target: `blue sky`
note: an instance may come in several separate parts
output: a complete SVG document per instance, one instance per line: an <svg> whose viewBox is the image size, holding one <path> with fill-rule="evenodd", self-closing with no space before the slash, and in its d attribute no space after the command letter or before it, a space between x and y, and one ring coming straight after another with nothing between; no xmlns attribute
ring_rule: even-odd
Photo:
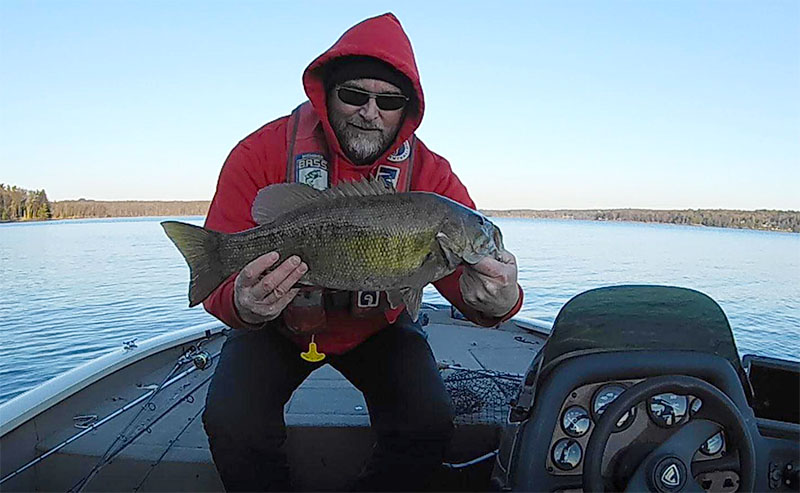
<svg viewBox="0 0 800 493"><path fill-rule="evenodd" d="M0 1L0 181L32 189L46 188L50 199L211 199L222 162L236 142L265 123L289 112L304 99L300 78L304 67L355 22L391 10L400 18L414 46L426 96L427 111L418 135L435 151L447 157L481 208L757 208L800 209L800 1L689 1L439 2L101 1Z"/></svg>

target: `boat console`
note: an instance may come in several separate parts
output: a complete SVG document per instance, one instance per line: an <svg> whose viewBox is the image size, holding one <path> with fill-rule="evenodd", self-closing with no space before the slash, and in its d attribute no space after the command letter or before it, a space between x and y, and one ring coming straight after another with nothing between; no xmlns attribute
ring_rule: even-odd
<svg viewBox="0 0 800 493"><path fill-rule="evenodd" d="M683 491L797 491L800 452L798 414L799 363L749 356L741 363L728 321L718 304L700 292L679 288L655 286L617 286L589 291L573 298L560 311L546 345L529 367L504 431L492 478L493 485L500 490L531 491L653 491L664 493Z"/></svg>

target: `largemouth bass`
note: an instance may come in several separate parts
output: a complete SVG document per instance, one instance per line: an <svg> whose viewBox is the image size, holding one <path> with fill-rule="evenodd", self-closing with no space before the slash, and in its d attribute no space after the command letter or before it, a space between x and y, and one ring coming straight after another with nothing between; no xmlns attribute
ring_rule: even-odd
<svg viewBox="0 0 800 493"><path fill-rule="evenodd" d="M297 254L309 267L300 284L339 290L385 291L392 308L404 303L413 320L417 320L423 287L451 273L462 263L472 264L489 255L499 258L497 251L503 248L501 231L481 214L445 197L429 192L395 192L378 178L363 181L344 183L323 192L299 183L270 185L259 192L252 206L253 219L259 226L239 233L227 234L176 221L161 222L166 233L183 255L190 268L189 306L198 305L225 280L256 258L271 251L277 251L282 260Z"/></svg>

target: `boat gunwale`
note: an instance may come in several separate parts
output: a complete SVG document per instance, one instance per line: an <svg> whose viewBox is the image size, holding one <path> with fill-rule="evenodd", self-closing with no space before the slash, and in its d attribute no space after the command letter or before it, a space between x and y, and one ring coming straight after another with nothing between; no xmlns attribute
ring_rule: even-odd
<svg viewBox="0 0 800 493"><path fill-rule="evenodd" d="M157 353L197 339L217 334L228 328L219 321L211 321L150 338L132 347L126 346L94 359L62 374L52 378L0 405L0 439L40 414L96 382L117 371Z"/></svg>
<svg viewBox="0 0 800 493"><path fill-rule="evenodd" d="M150 338L134 346L125 346L87 362L62 374L52 378L0 405L0 440L30 420L73 395L117 371L157 353L199 338L217 334L228 328L220 321L211 321ZM514 329L531 332L543 337L549 335L551 324L543 320L515 316L499 326L499 330L509 330L503 326L510 323ZM422 308L435 311L448 309L449 305L434 303L425 303Z"/></svg>

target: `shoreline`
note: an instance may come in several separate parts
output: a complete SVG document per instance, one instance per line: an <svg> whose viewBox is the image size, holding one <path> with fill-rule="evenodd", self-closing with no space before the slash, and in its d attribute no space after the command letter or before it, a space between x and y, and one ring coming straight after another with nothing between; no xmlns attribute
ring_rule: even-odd
<svg viewBox="0 0 800 493"><path fill-rule="evenodd" d="M634 208L584 209L486 209L478 209L487 216L527 219L550 219L652 223L700 226L778 232L800 233L800 211L765 209L748 210L726 209L656 209ZM32 191L0 184L0 223L50 220L134 218L141 217L187 217L206 216L212 201L204 200L100 200L86 199L49 201L44 190Z"/></svg>
<svg viewBox="0 0 800 493"><path fill-rule="evenodd" d="M571 213L588 213L609 212L613 210L478 210L488 217L501 218L542 220L578 221L647 224L659 224L739 230L759 231L777 233L800 233L800 231L788 229L761 227L743 227L696 223L650 220L640 220L629 218L610 219L606 218L578 217ZM0 219L0 224L41 223L52 221L68 221L92 219L132 219L166 217L204 218L206 214L143 214L139 215L84 216L63 217L42 219L35 218L9 221ZM658 210L636 209L627 209L645 212L664 212ZM800 212L790 211L779 211L799 216ZM735 211L746 213L754 213L757 211Z"/></svg>
<svg viewBox="0 0 800 493"><path fill-rule="evenodd" d="M736 230L755 231L773 233L779 233L800 234L800 232L787 229L777 229L755 228L724 226L706 225L699 223L681 223L650 221L642 221L622 219L616 220L592 219L557 217L514 216L510 215L496 216L489 214L484 214L488 217L507 219L544 220L563 221L575 221L605 223L617 223L638 224L645 225L649 224L656 225L665 225L683 227L714 228L728 230Z"/></svg>

